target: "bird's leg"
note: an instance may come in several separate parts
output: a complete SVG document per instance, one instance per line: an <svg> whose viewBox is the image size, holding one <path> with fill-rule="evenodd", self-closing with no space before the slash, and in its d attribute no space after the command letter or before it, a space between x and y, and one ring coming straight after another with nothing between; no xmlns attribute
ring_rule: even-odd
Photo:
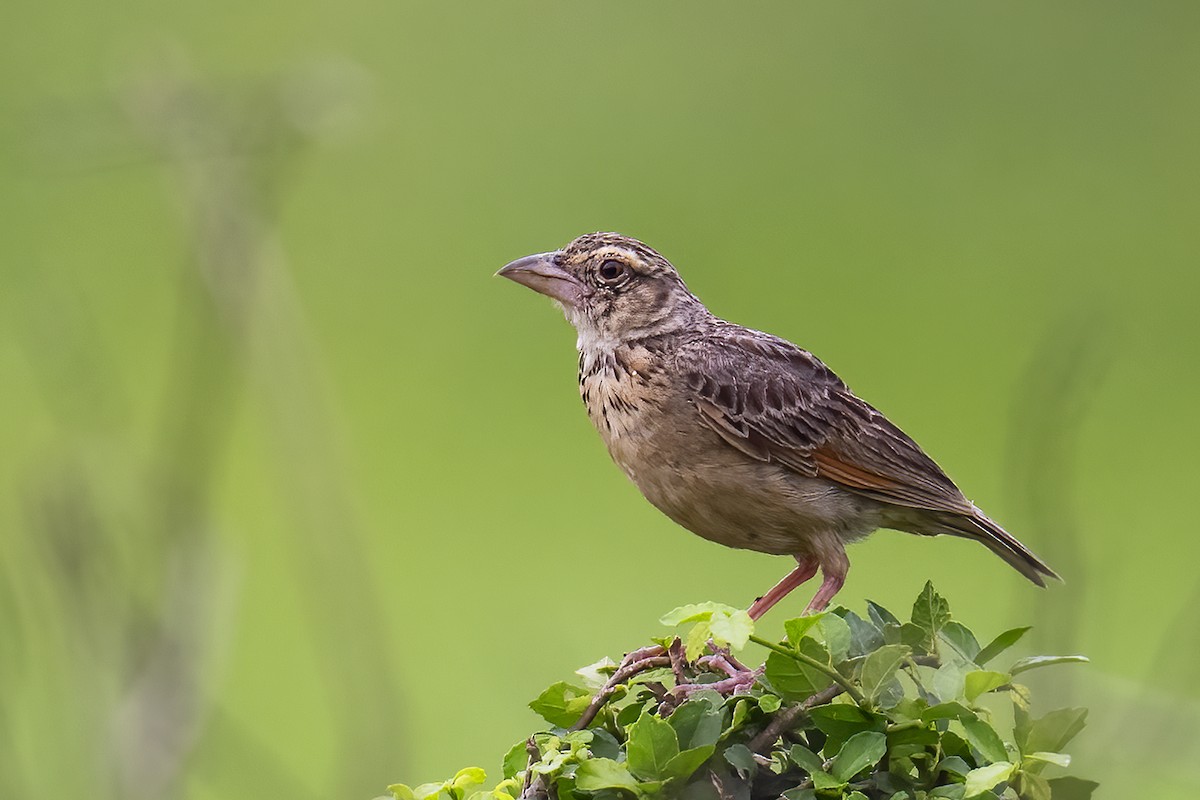
<svg viewBox="0 0 1200 800"><path fill-rule="evenodd" d="M844 552L840 552L838 557L829 560L821 565L823 581L817 592L806 608L805 615L822 611L828 606L830 601L843 586L849 569L849 561Z"/></svg>
<svg viewBox="0 0 1200 800"><path fill-rule="evenodd" d="M795 556L798 566L793 570L764 595L756 600L747 612L752 619L757 620L794 589L814 576L818 568L818 563L816 559L806 556Z"/></svg>

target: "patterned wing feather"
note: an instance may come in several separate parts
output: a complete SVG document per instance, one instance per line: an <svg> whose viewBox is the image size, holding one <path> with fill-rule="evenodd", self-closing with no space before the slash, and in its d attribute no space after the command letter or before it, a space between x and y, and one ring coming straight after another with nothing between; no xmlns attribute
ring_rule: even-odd
<svg viewBox="0 0 1200 800"><path fill-rule="evenodd" d="M784 340L732 325L693 343L680 361L702 421L733 445L755 459L778 462L808 477L822 477L869 497L900 506L969 515L976 511L954 484L910 438L868 404L853 395L843 382L816 357Z"/></svg>

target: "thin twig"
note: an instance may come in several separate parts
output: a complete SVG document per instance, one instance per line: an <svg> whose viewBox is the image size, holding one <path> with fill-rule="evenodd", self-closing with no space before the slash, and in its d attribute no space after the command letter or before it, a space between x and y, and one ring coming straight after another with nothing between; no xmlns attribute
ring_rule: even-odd
<svg viewBox="0 0 1200 800"><path fill-rule="evenodd" d="M528 755L527 766L525 772L525 782L520 796L522 800L534 800L548 797L548 791L545 784L544 776L540 774L535 775L531 767L541 759L541 753L532 735L526 740L526 751Z"/></svg>
<svg viewBox="0 0 1200 800"><path fill-rule="evenodd" d="M581 730L587 727L618 687L631 677L646 670L670 665L670 658L665 653L664 648L657 646L636 651L626 658L627 663L632 656L656 653L625 664L615 673L593 699L579 720L572 726L571 730Z"/></svg>
<svg viewBox="0 0 1200 800"><path fill-rule="evenodd" d="M778 712L771 721L749 744L749 748L754 752L761 752L775 741L780 735L794 727L795 723L812 708L819 705L825 705L844 692L840 685L834 684L826 689L813 695L801 702Z"/></svg>
<svg viewBox="0 0 1200 800"><path fill-rule="evenodd" d="M671 661L672 668L677 686L687 682L687 678L684 670L686 665L683 646L680 638L676 637L669 647L668 651Z"/></svg>

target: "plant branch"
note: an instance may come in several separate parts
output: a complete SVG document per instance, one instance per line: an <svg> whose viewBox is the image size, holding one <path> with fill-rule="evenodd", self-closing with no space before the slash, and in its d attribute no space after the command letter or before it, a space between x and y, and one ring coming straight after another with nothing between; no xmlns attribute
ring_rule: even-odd
<svg viewBox="0 0 1200 800"><path fill-rule="evenodd" d="M771 721L749 744L749 749L756 753L761 753L785 732L794 727L795 723L813 707L827 704L845 691L839 684L835 684L811 696L800 703L791 706L778 712Z"/></svg>
<svg viewBox="0 0 1200 800"><path fill-rule="evenodd" d="M608 701L619 686L633 676L649 669L671 665L671 659L659 645L635 651L626 658L625 662L598 692L580 718L571 728L571 730L582 730L590 724L604 704Z"/></svg>

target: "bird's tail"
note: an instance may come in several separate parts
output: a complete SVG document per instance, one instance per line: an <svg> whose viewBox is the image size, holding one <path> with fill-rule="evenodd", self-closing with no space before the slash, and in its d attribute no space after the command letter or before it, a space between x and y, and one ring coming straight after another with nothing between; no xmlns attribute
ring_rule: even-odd
<svg viewBox="0 0 1200 800"><path fill-rule="evenodd" d="M1044 587L1046 578L1061 580L1060 576L1027 547L976 508L973 516L957 516L943 520L947 533L980 542L1035 584Z"/></svg>

